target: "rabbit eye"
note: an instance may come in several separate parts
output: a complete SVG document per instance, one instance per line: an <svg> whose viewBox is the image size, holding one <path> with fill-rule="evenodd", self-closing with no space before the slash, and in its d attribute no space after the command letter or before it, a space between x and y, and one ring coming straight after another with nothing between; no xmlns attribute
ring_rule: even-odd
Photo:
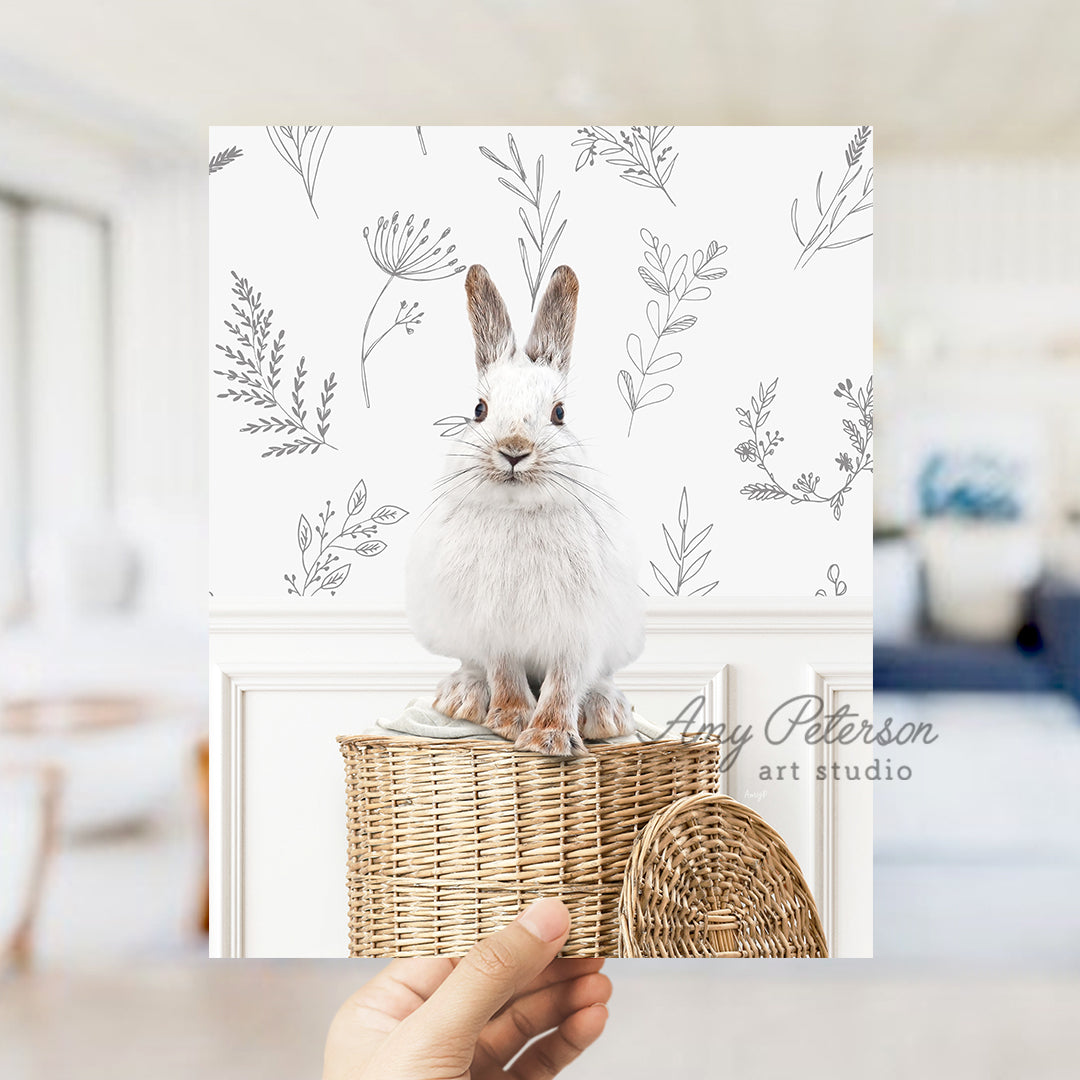
<svg viewBox="0 0 1080 1080"><path fill-rule="evenodd" d="M482 398L477 404L474 411L474 418L476 422L480 422L484 420L488 411L487 403Z"/></svg>
<svg viewBox="0 0 1080 1080"><path fill-rule="evenodd" d="M562 403L557 403L554 407L551 414L551 420L553 424L560 425L564 423L565 414L565 410Z"/></svg>

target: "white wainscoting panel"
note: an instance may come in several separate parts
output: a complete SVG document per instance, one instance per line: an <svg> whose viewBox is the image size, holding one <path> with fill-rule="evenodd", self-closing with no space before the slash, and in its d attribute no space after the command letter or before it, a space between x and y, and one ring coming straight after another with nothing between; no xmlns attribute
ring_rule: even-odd
<svg viewBox="0 0 1080 1080"><path fill-rule="evenodd" d="M355 609L332 601L304 600L290 604L211 602L211 955L229 957L331 957L347 955L343 766L334 737L368 730L379 716L396 716L412 696L429 694L454 661L429 655L413 640L401 611ZM651 600L644 655L616 678L641 714L660 725L674 720L694 696L705 694L704 720L726 736L751 724L754 733L723 777L723 790L755 808L790 844L819 900L833 956L867 955L872 939L872 786L813 780L815 765L847 760L851 748L808 746L795 737L771 746L764 734L765 721L783 703L810 692L823 696L827 712L841 704L869 716L872 627L870 601L854 597L717 601ZM801 761L800 779L776 778L776 766Z"/></svg>
<svg viewBox="0 0 1080 1080"><path fill-rule="evenodd" d="M810 764L814 772L809 818L813 829L810 860L802 866L815 897L832 956L869 957L873 956L873 866L859 856L873 847L873 783L864 777L875 756L874 747L863 742L822 741L811 745ZM844 722L858 726L863 718L871 719L873 687L872 663L818 662L809 664L807 693L822 700L822 717L832 716L845 706L850 711Z"/></svg>

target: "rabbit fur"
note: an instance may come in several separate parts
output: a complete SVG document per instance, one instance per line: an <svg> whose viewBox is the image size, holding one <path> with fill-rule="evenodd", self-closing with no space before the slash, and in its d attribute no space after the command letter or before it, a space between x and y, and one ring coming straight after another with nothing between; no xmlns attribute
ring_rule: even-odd
<svg viewBox="0 0 1080 1080"><path fill-rule="evenodd" d="M631 732L631 708L611 680L613 673L637 657L644 645L643 606L624 520L601 489L568 422L566 391L578 291L578 279L566 265L554 270L524 350L518 349L504 302L483 266L473 265L465 278L468 308L476 345L479 403L449 457L429 512L415 533L407 560L407 614L414 634L430 651L459 659L462 666L439 685L434 707L448 715L486 725L524 750L562 757L587 754L584 741Z"/></svg>

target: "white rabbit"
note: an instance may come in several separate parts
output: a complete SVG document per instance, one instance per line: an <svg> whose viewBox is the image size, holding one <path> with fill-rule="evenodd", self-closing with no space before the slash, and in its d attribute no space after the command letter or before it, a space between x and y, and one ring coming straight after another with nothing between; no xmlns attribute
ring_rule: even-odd
<svg viewBox="0 0 1080 1080"><path fill-rule="evenodd" d="M407 567L407 611L414 634L432 652L461 659L461 667L439 685L434 707L449 716L484 724L524 750L565 757L588 753L583 742L632 731L631 707L610 680L613 673L640 655L644 642L643 605L621 516L601 490L569 425L566 384L576 312L578 280L569 266L555 269L523 351L518 349L503 300L482 265L472 265L465 281L479 376L479 402L446 466L432 510L414 534Z"/></svg>

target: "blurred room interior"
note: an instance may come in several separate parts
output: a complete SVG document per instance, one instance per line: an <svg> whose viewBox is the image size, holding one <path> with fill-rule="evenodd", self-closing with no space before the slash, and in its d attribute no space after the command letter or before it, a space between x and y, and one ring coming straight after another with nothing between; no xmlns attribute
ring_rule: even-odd
<svg viewBox="0 0 1080 1080"><path fill-rule="evenodd" d="M308 117L343 123L580 123L582 118L660 118L681 124L873 124L882 201L877 209L875 351L878 409L875 546L877 716L931 719L941 739L913 763L913 780L876 790L876 955L940 965L965 957L1043 969L1080 961L1080 784L1080 206L1080 7L1065 0L949 0L751 4L683 0L666 6L662 28L611 3L336 4L154 4L44 0L0 13L0 761L0 963L38 972L206 955L201 927L205 864L199 756L206 723L206 354L204 350L207 125ZM45 1033L61 1020L34 1012Z"/></svg>
<svg viewBox="0 0 1080 1080"><path fill-rule="evenodd" d="M995 954L1027 962L1075 965L1080 956L1080 915L1071 899L1080 888L1080 786L1080 436L1075 421L1080 395L1080 213L1074 197L1080 185L1080 163L1066 148L1060 127L1053 152L903 161L887 171L887 192L879 210L875 271L875 378L879 404L875 488L875 708L879 717L931 721L941 739L923 752L907 791L880 784L875 792L875 955L890 956L985 956L987 936L996 936ZM1003 940L993 928L1010 926Z"/></svg>

